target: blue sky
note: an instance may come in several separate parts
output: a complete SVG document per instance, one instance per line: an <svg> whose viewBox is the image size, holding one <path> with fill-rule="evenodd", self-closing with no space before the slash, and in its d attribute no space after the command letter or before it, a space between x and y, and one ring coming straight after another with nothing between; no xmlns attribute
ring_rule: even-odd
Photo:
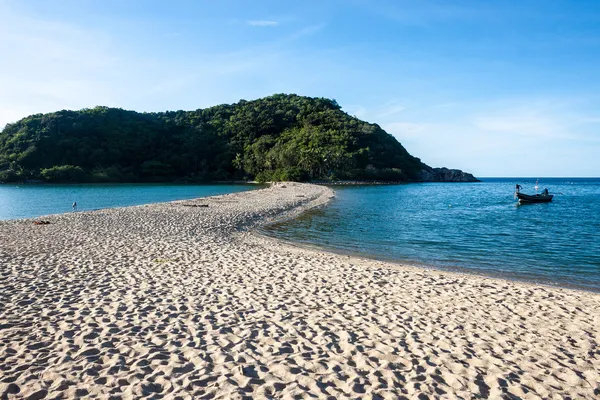
<svg viewBox="0 0 600 400"><path fill-rule="evenodd" d="M431 1L373 0L267 1L199 0L173 1L109 0L0 0L0 126L34 113L107 105L140 111L189 110L281 93L334 98L348 113L382 126L405 146L409 152L430 165L460 168L481 176L600 176L600 1Z"/></svg>

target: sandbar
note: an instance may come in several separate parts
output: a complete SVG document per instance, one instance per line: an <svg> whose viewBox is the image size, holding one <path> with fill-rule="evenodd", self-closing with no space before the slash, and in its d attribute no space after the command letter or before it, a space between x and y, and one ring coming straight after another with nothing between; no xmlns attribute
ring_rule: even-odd
<svg viewBox="0 0 600 400"><path fill-rule="evenodd" d="M405 266L292 246L257 234L254 229L270 221L294 217L305 210L326 204L335 195L331 187L285 182L264 189L192 200L47 216L48 225L34 225L32 220L0 221L0 398L177 398L186 399L209 398L378 398L389 399L464 398L600 398L600 294Z"/></svg>

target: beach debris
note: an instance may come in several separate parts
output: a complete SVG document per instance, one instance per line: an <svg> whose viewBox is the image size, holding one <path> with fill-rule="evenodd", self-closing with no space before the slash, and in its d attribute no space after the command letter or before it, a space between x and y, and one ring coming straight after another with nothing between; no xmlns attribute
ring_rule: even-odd
<svg viewBox="0 0 600 400"><path fill-rule="evenodd" d="M37 220L33 222L33 224L38 225L46 225L50 224L50 221L42 220Z"/></svg>
<svg viewBox="0 0 600 400"><path fill-rule="evenodd" d="M210 205L206 204L183 204L183 206L190 207L207 207Z"/></svg>

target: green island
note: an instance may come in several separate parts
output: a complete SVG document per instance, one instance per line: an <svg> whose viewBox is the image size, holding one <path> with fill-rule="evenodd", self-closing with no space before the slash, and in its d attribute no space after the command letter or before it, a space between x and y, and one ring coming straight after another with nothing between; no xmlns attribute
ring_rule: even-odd
<svg viewBox="0 0 600 400"><path fill-rule="evenodd" d="M362 121L344 112L335 100L284 94L277 94L268 97L191 111L172 111L153 113L142 113L115 108L98 107L76 111L65 110L46 114L36 114L7 125L0 133L0 182L195 182L244 180L269 181L376 181L399 182L430 181L478 181L471 174L445 168L432 168L410 154L397 140L378 125Z"/></svg>

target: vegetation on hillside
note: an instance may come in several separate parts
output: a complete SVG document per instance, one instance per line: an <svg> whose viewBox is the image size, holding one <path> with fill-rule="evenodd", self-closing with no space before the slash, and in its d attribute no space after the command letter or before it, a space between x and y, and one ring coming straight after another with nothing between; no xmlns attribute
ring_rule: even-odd
<svg viewBox="0 0 600 400"><path fill-rule="evenodd" d="M396 139L376 125L362 121L343 112L335 100L279 94L256 100L195 110L154 113L141 113L106 107L33 115L6 126L0 134L0 181L42 180L49 182L130 182L203 181L253 179L262 181L281 180L349 179L407 181L420 179L422 169L431 169L408 153Z"/></svg>

